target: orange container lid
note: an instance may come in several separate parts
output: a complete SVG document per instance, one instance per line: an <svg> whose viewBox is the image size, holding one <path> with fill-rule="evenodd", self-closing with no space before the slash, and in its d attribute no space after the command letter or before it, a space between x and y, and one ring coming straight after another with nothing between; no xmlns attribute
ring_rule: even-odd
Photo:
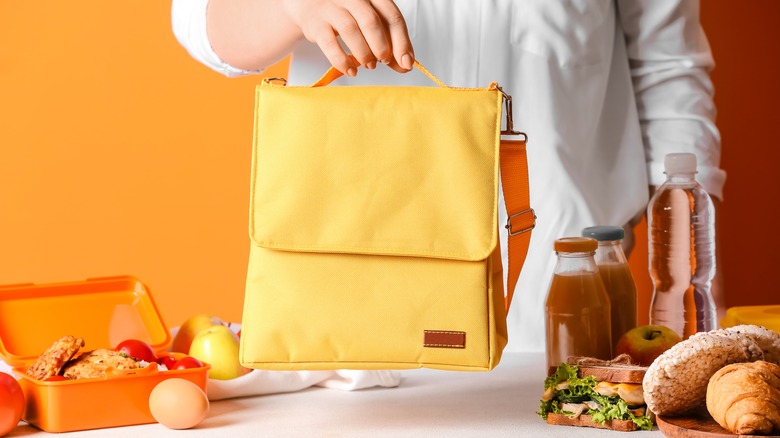
<svg viewBox="0 0 780 438"><path fill-rule="evenodd" d="M171 336L146 286L137 278L129 276L95 278L73 282L45 284L20 284L0 286L0 358L14 366L31 363L56 340L65 335L77 336L85 340L85 351L100 348L113 348L123 340L136 339L146 342L157 351L165 350L171 343Z"/></svg>
<svg viewBox="0 0 780 438"><path fill-rule="evenodd" d="M557 252L587 252L596 251L598 247L598 242L594 239L586 237L566 237L555 240L554 244L554 250Z"/></svg>
<svg viewBox="0 0 780 438"><path fill-rule="evenodd" d="M738 325L745 324L757 325L765 327L776 332L780 333L780 305L766 305L764 306L748 306L732 307L727 310L726 315L720 322L722 327L726 328Z"/></svg>

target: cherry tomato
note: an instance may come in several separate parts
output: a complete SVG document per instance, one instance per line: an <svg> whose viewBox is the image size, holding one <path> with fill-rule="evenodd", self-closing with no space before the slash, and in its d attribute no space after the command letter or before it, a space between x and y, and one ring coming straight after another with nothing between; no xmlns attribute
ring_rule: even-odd
<svg viewBox="0 0 780 438"><path fill-rule="evenodd" d="M3 436L14 429L21 418L25 405L24 395L20 385L16 379L7 373L0 372L0 436Z"/></svg>
<svg viewBox="0 0 780 438"><path fill-rule="evenodd" d="M172 355L162 355L158 357L156 361L159 365L163 365L169 370L173 369L174 366L177 361L176 357Z"/></svg>
<svg viewBox="0 0 780 438"><path fill-rule="evenodd" d="M115 349L115 350L125 354L130 357L148 362L156 362L157 358L153 348L145 342L133 339L129 339L121 342Z"/></svg>
<svg viewBox="0 0 780 438"><path fill-rule="evenodd" d="M61 375L55 375L45 379L44 381L59 381L68 380L67 378Z"/></svg>
<svg viewBox="0 0 780 438"><path fill-rule="evenodd" d="M187 356L180 359L174 364L173 369L176 370L194 368L199 368L205 365L199 360L191 356Z"/></svg>

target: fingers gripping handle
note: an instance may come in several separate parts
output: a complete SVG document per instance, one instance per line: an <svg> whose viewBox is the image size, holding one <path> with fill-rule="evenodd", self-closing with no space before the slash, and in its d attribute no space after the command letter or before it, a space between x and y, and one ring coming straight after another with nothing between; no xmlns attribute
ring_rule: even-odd
<svg viewBox="0 0 780 438"><path fill-rule="evenodd" d="M311 87L320 87L328 85L343 75L344 74L334 67L330 67L321 78L311 85ZM446 88L450 88L432 74L421 64L415 60L414 65L416 68L427 76L434 82L441 87ZM349 56L356 65L360 65L359 61L352 55Z"/></svg>

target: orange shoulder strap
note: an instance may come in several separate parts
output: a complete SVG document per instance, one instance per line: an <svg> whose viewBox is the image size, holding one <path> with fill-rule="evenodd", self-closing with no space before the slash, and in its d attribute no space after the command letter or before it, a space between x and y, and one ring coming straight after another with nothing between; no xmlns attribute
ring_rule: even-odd
<svg viewBox="0 0 780 438"><path fill-rule="evenodd" d="M535 225L536 216L530 205L530 197L527 158L526 153L526 139L520 140L502 140L500 146L500 160L501 180L508 219L506 225L508 232L508 263L507 286L505 300L505 308L508 313L520 272L525 260L530 242L531 232Z"/></svg>

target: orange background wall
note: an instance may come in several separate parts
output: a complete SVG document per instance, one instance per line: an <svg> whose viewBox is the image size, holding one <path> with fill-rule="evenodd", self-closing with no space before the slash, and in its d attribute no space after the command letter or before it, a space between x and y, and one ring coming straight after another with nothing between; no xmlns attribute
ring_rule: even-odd
<svg viewBox="0 0 780 438"><path fill-rule="evenodd" d="M176 42L170 30L169 1L114 2L87 0L79 2L0 2L0 284L63 281L119 274L134 274L148 284L169 326L179 325L186 317L203 312L234 321L240 321L248 244L247 217L253 89L260 79L253 77L229 80L196 63ZM775 130L780 121L780 54L777 45L780 33L774 25L780 18L780 1L758 0L736 4L725 0L704 0L703 18L718 64L714 76L724 149L723 166L729 175L720 227L728 305L780 303L777 286L773 283L778 236L775 221L780 188L776 171L780 156ZM635 253L631 265L640 284L648 285L644 248ZM281 64L267 74L285 75ZM650 301L645 288L642 302Z"/></svg>
<svg viewBox="0 0 780 438"><path fill-rule="evenodd" d="M720 273L724 278L726 306L780 304L780 285L777 281L778 263L777 249L780 245L777 218L780 214L780 174L778 168L780 157L776 131L780 123L780 31L777 24L780 19L780 2L773 0L756 0L738 3L727 0L702 0L702 22L712 48L716 64L712 76L715 86L715 102L718 109L717 124L721 133L722 147L721 165L728 174L718 224L721 264ZM637 227L639 242L645 244L632 254L631 269L640 288L640 308L648 309L652 288L647 270L646 226L644 222ZM640 324L647 321L647 310L640 312Z"/></svg>

